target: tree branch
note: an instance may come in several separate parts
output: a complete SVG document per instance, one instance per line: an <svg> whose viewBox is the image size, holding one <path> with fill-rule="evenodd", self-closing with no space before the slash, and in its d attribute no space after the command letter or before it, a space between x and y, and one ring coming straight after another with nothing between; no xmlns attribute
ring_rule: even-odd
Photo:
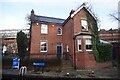
<svg viewBox="0 0 120 80"><path fill-rule="evenodd" d="M116 20L120 21L120 19L114 15L112 14L108 14Z"/></svg>

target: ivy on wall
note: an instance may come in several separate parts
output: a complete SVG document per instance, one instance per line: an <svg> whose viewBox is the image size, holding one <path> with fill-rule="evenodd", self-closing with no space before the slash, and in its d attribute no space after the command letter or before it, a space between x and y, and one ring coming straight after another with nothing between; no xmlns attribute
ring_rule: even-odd
<svg viewBox="0 0 120 80"><path fill-rule="evenodd" d="M112 58L112 45L110 44L106 44L102 43L102 45L100 42L98 28L97 24L97 20L96 20L92 17L90 16L92 15L87 14L87 17L89 29L92 35L92 40L91 38L92 42L92 48L95 58L95 59L97 62L106 61L110 61Z"/></svg>
<svg viewBox="0 0 120 80"><path fill-rule="evenodd" d="M96 61L99 61L99 53L97 49L97 45L99 42L99 37L98 32L97 21L94 19L88 14L87 13L88 26L90 31L92 35L92 40L91 38L92 42L92 48L95 58ZM91 28L91 26L92 26L92 27Z"/></svg>

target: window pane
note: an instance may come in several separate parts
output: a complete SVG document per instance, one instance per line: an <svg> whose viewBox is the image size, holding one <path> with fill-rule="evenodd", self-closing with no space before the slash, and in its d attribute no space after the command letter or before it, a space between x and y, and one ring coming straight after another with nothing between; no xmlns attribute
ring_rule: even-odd
<svg viewBox="0 0 120 80"><path fill-rule="evenodd" d="M86 45L86 49L90 49L88 50L92 49L92 45Z"/></svg>
<svg viewBox="0 0 120 80"><path fill-rule="evenodd" d="M92 50L92 46L91 39L86 39L86 50L90 50L91 51Z"/></svg>
<svg viewBox="0 0 120 80"><path fill-rule="evenodd" d="M79 39L78 42L78 44L81 44L81 39Z"/></svg>
<svg viewBox="0 0 120 80"><path fill-rule="evenodd" d="M41 52L47 52L47 42L41 42L41 47L40 48Z"/></svg>
<svg viewBox="0 0 120 80"><path fill-rule="evenodd" d="M78 51L81 51L82 50L81 39L79 39L77 40L78 46Z"/></svg>
<svg viewBox="0 0 120 80"><path fill-rule="evenodd" d="M62 35L62 29L60 28L58 28L57 33L58 35Z"/></svg>
<svg viewBox="0 0 120 80"><path fill-rule="evenodd" d="M86 44L91 44L91 39L86 39Z"/></svg>
<svg viewBox="0 0 120 80"><path fill-rule="evenodd" d="M79 45L79 50L81 50L81 45Z"/></svg>
<svg viewBox="0 0 120 80"><path fill-rule="evenodd" d="M70 46L66 45L66 51L69 52L69 47Z"/></svg>
<svg viewBox="0 0 120 80"><path fill-rule="evenodd" d="M82 29L88 30L88 25L86 20L81 20Z"/></svg>
<svg viewBox="0 0 120 80"><path fill-rule="evenodd" d="M48 32L48 26L44 24L42 24L41 27L41 33L43 34L47 34Z"/></svg>

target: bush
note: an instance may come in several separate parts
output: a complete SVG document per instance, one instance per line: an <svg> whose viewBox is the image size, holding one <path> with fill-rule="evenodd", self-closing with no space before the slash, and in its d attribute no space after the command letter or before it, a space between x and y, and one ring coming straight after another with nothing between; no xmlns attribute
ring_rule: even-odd
<svg viewBox="0 0 120 80"><path fill-rule="evenodd" d="M51 58L53 59L30 59L30 63L33 62L45 62L46 66L56 66L61 65L61 60L56 58Z"/></svg>
<svg viewBox="0 0 120 80"><path fill-rule="evenodd" d="M62 61L61 60L57 58L45 59L35 58L31 58L33 59L24 59L20 60L20 66L24 66L22 65L27 66L28 69L30 70L34 68L33 63L34 62L44 62L45 64L45 68L48 69L53 70L50 68L57 67L61 67L62 63L61 65Z"/></svg>
<svg viewBox="0 0 120 80"><path fill-rule="evenodd" d="M20 59L20 68L21 66L25 66L29 69L27 70L33 70L34 69L33 62L45 62L45 70L48 71L53 70L57 70L57 71L61 70L62 64L62 63L61 59L55 58L47 59L33 58L31 59L27 58L23 58L25 59ZM15 56L13 57L8 56L4 56L2 61L3 65L2 63L3 69L12 69L13 59L14 58L15 58Z"/></svg>
<svg viewBox="0 0 120 80"><path fill-rule="evenodd" d="M112 59L112 45L110 44L103 44L101 43L97 45L97 49L99 53L99 60L100 62L111 61Z"/></svg>

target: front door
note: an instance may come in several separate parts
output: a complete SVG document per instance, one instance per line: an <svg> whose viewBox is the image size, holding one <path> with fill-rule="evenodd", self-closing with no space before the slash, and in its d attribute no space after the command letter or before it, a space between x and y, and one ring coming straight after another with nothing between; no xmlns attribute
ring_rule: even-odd
<svg viewBox="0 0 120 80"><path fill-rule="evenodd" d="M62 45L63 44L59 43L57 45L57 56L60 60L62 56Z"/></svg>

